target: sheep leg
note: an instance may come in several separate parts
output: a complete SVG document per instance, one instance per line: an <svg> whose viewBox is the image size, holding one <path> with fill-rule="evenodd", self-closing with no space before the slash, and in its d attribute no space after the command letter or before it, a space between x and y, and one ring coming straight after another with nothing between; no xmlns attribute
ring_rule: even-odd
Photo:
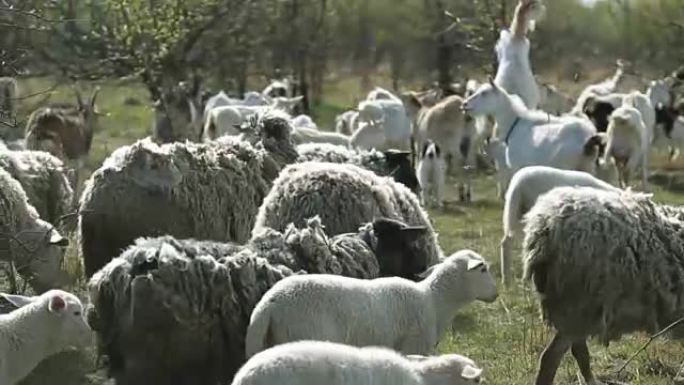
<svg viewBox="0 0 684 385"><path fill-rule="evenodd" d="M502 274L502 283L505 286L509 286L511 282L511 269L510 252L512 237L505 234L501 241L500 246L500 258Z"/></svg>
<svg viewBox="0 0 684 385"><path fill-rule="evenodd" d="M590 363L590 356L588 348L585 340L579 340L581 341L576 341L572 344L571 349L572 354L576 361L586 384L591 385L596 385L597 383L595 379L591 370Z"/></svg>
<svg viewBox="0 0 684 385"><path fill-rule="evenodd" d="M557 370L564 355L571 346L571 341L567 339L559 332L557 332L552 341L547 346L541 356L540 360L539 369L535 383L537 385L552 385Z"/></svg>

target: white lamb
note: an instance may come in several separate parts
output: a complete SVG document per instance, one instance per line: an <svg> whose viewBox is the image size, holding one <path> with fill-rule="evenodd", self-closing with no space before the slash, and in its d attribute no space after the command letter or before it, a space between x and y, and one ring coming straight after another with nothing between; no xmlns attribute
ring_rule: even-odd
<svg viewBox="0 0 684 385"><path fill-rule="evenodd" d="M620 192L619 189L585 172L570 170L565 170L543 166L527 166L515 173L506 192L503 214L503 236L500 247L501 255L502 284L509 286L512 281L511 268L511 244L514 238L521 233L523 225L522 218L535 203L538 197L556 187L569 186L580 186L591 187L603 190Z"/></svg>
<svg viewBox="0 0 684 385"><path fill-rule="evenodd" d="M520 168L533 165L544 165L564 169L573 169L595 173L599 147L602 140L589 120L569 115L556 117L540 111L529 111L519 98L508 93L489 79L490 83L484 85L473 95L464 102L464 109L475 115L494 114L497 126L496 138L506 144L506 164L509 171L500 173L502 190L507 188L508 178Z"/></svg>
<svg viewBox="0 0 684 385"><path fill-rule="evenodd" d="M497 296L496 284L483 257L470 250L462 250L432 266L425 272L425 280L415 282L397 277L363 280L331 275L305 275L289 277L276 283L257 304L251 316L246 338L246 356L250 357L258 352L275 345L298 340L325 340L359 346L386 346L406 354L427 354L433 351L443 334L450 325L458 309L474 300L493 302Z"/></svg>
<svg viewBox="0 0 684 385"><path fill-rule="evenodd" d="M446 163L443 152L438 144L433 142L426 142L423 148L416 172L421 190L421 203L425 206L430 206L435 203L437 207L443 207L443 196L445 184L446 172Z"/></svg>
<svg viewBox="0 0 684 385"><path fill-rule="evenodd" d="M521 0L517 5L510 29L501 30L499 39L495 48L498 60L498 66L495 83L510 93L519 96L527 107L531 109L536 109L540 101L539 89L535 80L529 59L530 43L526 36L527 32L530 28L530 24L542 10L543 6L539 0Z"/></svg>
<svg viewBox="0 0 684 385"><path fill-rule="evenodd" d="M450 354L438 356L425 356L413 355L405 357L392 350L379 347L367 347L361 348L324 341L298 341L273 347L254 356L239 370L233 380L232 385L384 385L474 385L479 383L482 371L473 360L459 354Z"/></svg>
<svg viewBox="0 0 684 385"><path fill-rule="evenodd" d="M50 290L37 297L26 297L17 295L1 294L5 299L20 308L7 314L0 315L0 384L7 385L14 385L25 377L45 358L68 349L86 347L91 341L91 331L83 316L83 306L80 300L72 294L59 290Z"/></svg>
<svg viewBox="0 0 684 385"><path fill-rule="evenodd" d="M607 134L607 142L604 157L604 163L608 163L612 157L618 173L619 186L624 188L628 186L630 174L635 172L641 169L641 186L644 191L648 189L647 177L648 171L648 154L649 148L648 133L639 110L626 104L618 108L611 114Z"/></svg>

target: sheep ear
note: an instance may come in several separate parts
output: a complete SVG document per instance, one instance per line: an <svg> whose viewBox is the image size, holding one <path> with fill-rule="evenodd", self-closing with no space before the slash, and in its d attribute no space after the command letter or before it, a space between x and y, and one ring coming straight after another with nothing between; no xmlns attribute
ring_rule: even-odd
<svg viewBox="0 0 684 385"><path fill-rule="evenodd" d="M20 308L29 304L35 301L37 297L29 297L27 296L10 294L0 293L0 297L1 296L10 303L18 308Z"/></svg>
<svg viewBox="0 0 684 385"><path fill-rule="evenodd" d="M461 377L468 380L474 380L478 379L481 375L483 370L480 368L475 367L471 365L466 365L463 369L461 373Z"/></svg>
<svg viewBox="0 0 684 385"><path fill-rule="evenodd" d="M479 267L484 265L484 261L480 260L473 259L469 259L467 265L467 270L470 271L478 268Z"/></svg>
<svg viewBox="0 0 684 385"><path fill-rule="evenodd" d="M63 246L65 247L69 245L69 240L66 238L62 236L57 232L53 231L48 242L51 245Z"/></svg>
<svg viewBox="0 0 684 385"><path fill-rule="evenodd" d="M48 306L49 311L54 313L59 312L60 312L66 308L66 303L64 299L61 295L57 294L50 298Z"/></svg>

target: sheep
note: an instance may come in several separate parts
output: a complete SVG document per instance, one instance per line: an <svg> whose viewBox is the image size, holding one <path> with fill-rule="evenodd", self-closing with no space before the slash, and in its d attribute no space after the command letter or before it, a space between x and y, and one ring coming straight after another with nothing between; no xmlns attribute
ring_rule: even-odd
<svg viewBox="0 0 684 385"><path fill-rule="evenodd" d="M183 238L199 236L210 240L245 242L248 238L259 206L283 166L296 160L297 154L290 138L291 127L286 116L272 112L254 119L250 125L246 125L245 140L231 138L206 144L175 143L159 146L146 139L114 151L94 173L86 183L79 207L80 244L86 274L90 276L138 237L159 234L167 234Z"/></svg>
<svg viewBox="0 0 684 385"><path fill-rule="evenodd" d="M366 151L355 151L345 147L337 145L324 143L305 143L297 146L296 149L299 155L297 159L298 163L313 161L335 163L346 163L353 164L371 171L380 176L390 176L396 181L406 186L412 191L417 192L419 189L419 182L413 169L410 157L411 153L403 151L389 150L382 152L374 150Z"/></svg>
<svg viewBox="0 0 684 385"><path fill-rule="evenodd" d="M537 0L520 0L517 5L510 28L501 30L500 35L495 47L498 63L497 73L494 82L511 94L518 95L523 101L527 108L533 110L537 108L540 100L539 89L536 83L529 60L530 43L526 36L527 32L530 28L530 23L533 22L544 6Z"/></svg>
<svg viewBox="0 0 684 385"><path fill-rule="evenodd" d="M483 258L472 250L462 250L446 258L428 270L421 282L415 282L395 277L364 280L325 274L311 274L288 277L278 282L264 294L253 310L246 336L246 354L248 358L263 350L276 345L301 340L313 340L337 342L357 346L385 346L406 354L428 354L432 352L460 308L473 301L493 302L497 297L496 284Z"/></svg>
<svg viewBox="0 0 684 385"><path fill-rule="evenodd" d="M479 384L482 371L473 360L461 355L455 354L436 356L422 356L416 355L405 357L392 350L378 347L368 347L362 348L322 341L299 341L277 346L255 355L238 371L231 385L268 385L272 384L293 385L318 385L323 383L333 385L472 385Z"/></svg>
<svg viewBox="0 0 684 385"><path fill-rule="evenodd" d="M357 127L357 122L359 113L355 110L348 110L343 113L336 116L335 121L335 132L346 135L352 135L356 131Z"/></svg>
<svg viewBox="0 0 684 385"><path fill-rule="evenodd" d="M96 87L87 103L84 103L79 92L75 89L77 104L53 104L35 110L30 116L26 126L25 137L26 149L45 151L66 162L75 170L72 186L76 191L79 184L79 175L84 159L89 153L98 118L99 112L95 103L100 87Z"/></svg>
<svg viewBox="0 0 684 385"><path fill-rule="evenodd" d="M656 122L656 112L647 95L637 91L623 94L619 93L614 93L602 96L592 96L587 99L584 108L584 112L594 124L598 132L607 132L609 119L614 110L622 105L627 105L636 108L640 113L646 130L647 138L649 144L653 142Z"/></svg>
<svg viewBox="0 0 684 385"><path fill-rule="evenodd" d="M0 150L0 167L7 171L13 178L20 182L28 198L28 202L35 208L42 219L59 227L61 221L73 211L74 194L68 178L65 172L62 161L48 153L40 151L16 151ZM71 226L65 226L66 230Z"/></svg>
<svg viewBox="0 0 684 385"><path fill-rule="evenodd" d="M370 92L366 100L359 103L358 108L360 121L367 123L366 125L360 127L352 136L352 145L368 149L374 147L381 149L389 148L406 149L411 135L411 122L407 114L402 100L388 91L378 87ZM376 130L378 126L381 127L381 131L384 136L384 140L379 143L375 142L367 142L359 139L364 137L362 130Z"/></svg>
<svg viewBox="0 0 684 385"><path fill-rule="evenodd" d="M297 144L310 143L327 143L346 147L350 147L351 143L351 137L340 133L334 132L319 131L318 129L304 126L293 126L292 140Z"/></svg>
<svg viewBox="0 0 684 385"><path fill-rule="evenodd" d="M42 293L50 288L59 286L65 281L65 273L60 269L63 256L63 247L67 246L69 242L67 238L63 237L52 225L41 219L34 207L29 204L28 199L20 183L16 180L4 169L0 168L0 246L0 260L14 263L18 272L36 292Z"/></svg>
<svg viewBox="0 0 684 385"><path fill-rule="evenodd" d="M202 134L202 139L205 143L225 135L237 135L240 133L238 128L245 120L241 112L233 106L218 106L208 111L205 121Z"/></svg>
<svg viewBox="0 0 684 385"><path fill-rule="evenodd" d="M534 204L539 196L557 187L564 186L583 186L610 191L618 192L621 190L608 183L597 178L586 172L570 170L564 170L543 166L529 166L521 169L514 174L506 192L502 221L503 225L503 237L500 244L502 279L502 283L508 286L512 282L511 269L511 244L514 238L521 233L523 216Z"/></svg>
<svg viewBox="0 0 684 385"><path fill-rule="evenodd" d="M542 313L547 324L556 329L556 333L542 354L536 380L536 385L551 385L562 356L570 349L587 384L597 384L590 367L590 357L586 341L590 337L598 337L600 343L606 345L625 334L641 331L651 334L659 331L684 316L684 293L681 283L684 278L683 246L681 239L682 218L681 209L658 206L650 198L651 194L634 193L628 190L618 193L590 188L559 187L540 197L525 218L523 251L524 279L532 281L539 296Z"/></svg>
<svg viewBox="0 0 684 385"><path fill-rule="evenodd" d="M442 253L426 212L422 208L415 194L406 187L387 177L379 177L372 172L350 164L336 164L320 162L306 162L289 165L282 170L258 211L252 234L256 234L262 228L271 228L282 232L291 222L301 227L306 217L319 215L329 235L333 235L355 231L359 224L367 222L378 216L400 220L412 226L426 226L429 230L429 234L414 245L431 265L441 259Z"/></svg>
<svg viewBox="0 0 684 385"><path fill-rule="evenodd" d="M272 99L257 92L246 92L244 99L235 99L228 96L223 90L218 93L208 98L205 104L203 115L203 121L206 125L207 118L211 110L218 107L225 106L245 105L248 106L266 106L272 104Z"/></svg>
<svg viewBox="0 0 684 385"><path fill-rule="evenodd" d="M442 152L440 146L436 143L429 141L425 143L421 153L421 157L416 171L421 189L421 204L431 206L434 202L439 208L443 207L443 196L445 184L446 172L446 163Z"/></svg>
<svg viewBox="0 0 684 385"><path fill-rule="evenodd" d="M564 169L570 169L595 173L599 146L602 142L602 137L596 133L595 129L589 120L569 115L558 117L537 111L529 111L519 98L511 95L490 79L490 83L484 85L473 95L464 102L464 108L474 115L494 114L497 123L496 138L506 144L506 171L499 173L502 192L507 188L509 178L520 168L532 165L544 165Z"/></svg>
<svg viewBox="0 0 684 385"><path fill-rule="evenodd" d="M607 135L607 142L604 155L604 163L608 163L611 158L613 159L617 170L620 187L625 188L629 183L630 174L636 172L639 167L641 170L641 185L642 189L647 189L648 157L649 146L648 133L641 115L638 109L625 104L616 109L610 116L610 120Z"/></svg>
<svg viewBox="0 0 684 385"><path fill-rule="evenodd" d="M401 222L380 218L362 226L352 234L345 234L328 238L315 217L302 230L290 225L283 234L266 228L244 245L222 244L214 242L174 239L170 237L140 239L93 276L89 283L89 296L93 305L89 312L88 321L98 335L100 352L109 356L110 372L118 383L133 384L213 384L229 380L245 360L245 335L252 310L263 294L279 280L295 271L346 275L363 279L396 274L413 278L428 265L405 246L413 239L424 235L425 229L410 227Z"/></svg>
<svg viewBox="0 0 684 385"><path fill-rule="evenodd" d="M0 363L0 383L8 385L14 385L27 376L44 359L66 350L74 348L83 348L89 345L91 338L91 331L83 316L83 306L80 300L73 294L59 290L50 290L38 296L30 297L0 293L3 298L19 308L7 314L0 314L0 356L4 358Z"/></svg>

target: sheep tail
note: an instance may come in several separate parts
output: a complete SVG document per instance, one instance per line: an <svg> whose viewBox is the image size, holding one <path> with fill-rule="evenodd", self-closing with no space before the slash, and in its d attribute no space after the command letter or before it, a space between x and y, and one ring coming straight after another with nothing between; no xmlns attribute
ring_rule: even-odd
<svg viewBox="0 0 684 385"><path fill-rule="evenodd" d="M270 311L266 308L261 308L257 307L254 310L250 324L247 330L245 341L245 351L247 359L273 345L272 342L270 327L271 322Z"/></svg>

